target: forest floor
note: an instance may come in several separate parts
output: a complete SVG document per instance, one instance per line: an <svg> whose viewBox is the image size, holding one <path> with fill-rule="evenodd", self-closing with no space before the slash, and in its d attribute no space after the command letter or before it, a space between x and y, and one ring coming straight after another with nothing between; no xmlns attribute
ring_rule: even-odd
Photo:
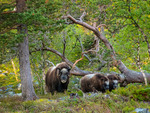
<svg viewBox="0 0 150 113"><path fill-rule="evenodd" d="M89 93L87 97L83 99L82 93L81 91L71 92L61 93L57 93L53 95L49 94L43 95L38 95L40 99L38 99L34 101L22 101L21 97L17 96L9 97L11 96L0 98L0 113L9 113L13 112L18 113L37 113L41 112L48 113L95 113L136 113L137 109L139 112L140 110L145 111L142 113L148 113L148 109L150 113L150 86L146 86L139 84L131 84L124 88L121 87L111 92L106 92L105 94L99 93L92 95L94 94ZM72 94L78 94L78 96L69 96Z"/></svg>

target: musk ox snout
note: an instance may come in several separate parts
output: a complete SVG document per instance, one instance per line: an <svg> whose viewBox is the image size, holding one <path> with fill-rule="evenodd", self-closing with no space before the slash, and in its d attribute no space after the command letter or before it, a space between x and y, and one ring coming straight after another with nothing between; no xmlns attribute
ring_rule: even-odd
<svg viewBox="0 0 150 113"><path fill-rule="evenodd" d="M109 91L111 91L117 88L118 86L119 80L120 82L120 77L118 77L118 76L114 74L111 74L106 77L108 77L110 82L109 87Z"/></svg>
<svg viewBox="0 0 150 113"><path fill-rule="evenodd" d="M61 75L61 77L60 78L62 83L66 83L68 79L68 75Z"/></svg>
<svg viewBox="0 0 150 113"><path fill-rule="evenodd" d="M103 86L105 90L109 90L109 81L105 81L104 86Z"/></svg>
<svg viewBox="0 0 150 113"><path fill-rule="evenodd" d="M118 80L113 80L113 87L114 89L118 87Z"/></svg>

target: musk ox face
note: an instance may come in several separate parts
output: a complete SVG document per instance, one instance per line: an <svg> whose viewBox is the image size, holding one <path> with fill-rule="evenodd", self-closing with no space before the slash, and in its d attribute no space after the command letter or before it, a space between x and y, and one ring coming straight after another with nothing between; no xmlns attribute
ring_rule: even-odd
<svg viewBox="0 0 150 113"><path fill-rule="evenodd" d="M69 78L69 76L70 68L64 68L60 69L58 68L59 73L58 71L58 73L61 83L66 83Z"/></svg>
<svg viewBox="0 0 150 113"><path fill-rule="evenodd" d="M113 89L117 88L118 86L118 80L113 80Z"/></svg>
<svg viewBox="0 0 150 113"><path fill-rule="evenodd" d="M109 81L105 81L103 85L103 86L105 90L109 90Z"/></svg>
<svg viewBox="0 0 150 113"><path fill-rule="evenodd" d="M118 86L119 81L120 79L117 75L111 74L112 75L108 75L108 77L110 81L110 88L109 89L110 91L117 88Z"/></svg>
<svg viewBox="0 0 150 113"><path fill-rule="evenodd" d="M98 80L99 78L100 83L99 81L101 87L102 84L102 88L105 90L108 90L109 88L109 79L105 76L97 74L96 76Z"/></svg>

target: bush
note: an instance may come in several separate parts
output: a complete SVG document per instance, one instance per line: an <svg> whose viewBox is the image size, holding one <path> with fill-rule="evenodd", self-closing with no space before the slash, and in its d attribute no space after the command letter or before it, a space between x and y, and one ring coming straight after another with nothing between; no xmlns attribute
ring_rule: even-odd
<svg viewBox="0 0 150 113"><path fill-rule="evenodd" d="M140 85L142 84L135 83L133 84L128 84L125 88L121 87L115 90L113 90L113 93L128 97L131 99L142 101L150 101L150 85L146 86Z"/></svg>

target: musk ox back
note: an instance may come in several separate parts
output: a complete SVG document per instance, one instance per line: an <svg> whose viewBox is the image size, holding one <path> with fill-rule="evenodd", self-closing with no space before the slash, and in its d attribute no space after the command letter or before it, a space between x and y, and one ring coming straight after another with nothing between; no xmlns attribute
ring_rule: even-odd
<svg viewBox="0 0 150 113"><path fill-rule="evenodd" d="M120 80L119 76L118 76L114 74L109 74L111 75L107 75L107 76L109 80L109 91L111 91L117 88L118 86L118 84Z"/></svg>
<svg viewBox="0 0 150 113"><path fill-rule="evenodd" d="M103 75L99 74L89 74L87 75L86 75L80 79L81 91L82 89L83 93L92 92L100 91L104 93L108 88L109 90L109 81L107 77Z"/></svg>
<svg viewBox="0 0 150 113"><path fill-rule="evenodd" d="M50 93L54 94L54 91L61 92L65 92L63 91L67 90L68 84L69 84L69 80L70 68L68 64L64 62L57 64L56 66L50 67L47 73L46 74L45 80L46 86L46 91L48 92L52 92Z"/></svg>

